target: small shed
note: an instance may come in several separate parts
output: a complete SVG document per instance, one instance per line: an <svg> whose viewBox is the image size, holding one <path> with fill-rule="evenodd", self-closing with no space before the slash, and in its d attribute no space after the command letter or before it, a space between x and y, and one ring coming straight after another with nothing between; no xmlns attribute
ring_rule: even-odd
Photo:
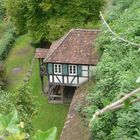
<svg viewBox="0 0 140 140"><path fill-rule="evenodd" d="M60 96L56 96L61 92L63 95L61 95L61 99L62 99L66 91L65 92L66 87L73 87L75 88L79 86L85 82L89 79L89 75L90 67L92 66L96 66L98 62L98 56L95 48L94 47L94 42L96 38L99 33L99 30L79 29L71 29L67 34L58 40L52 43L49 50L47 49L38 49L37 48L35 57L39 59L40 63L40 69L41 76L45 75L48 79L48 86L49 84L48 93L50 101L52 99L51 95L53 95L53 97L58 97ZM41 71L44 71L42 75ZM44 69L42 67L43 65Z"/></svg>

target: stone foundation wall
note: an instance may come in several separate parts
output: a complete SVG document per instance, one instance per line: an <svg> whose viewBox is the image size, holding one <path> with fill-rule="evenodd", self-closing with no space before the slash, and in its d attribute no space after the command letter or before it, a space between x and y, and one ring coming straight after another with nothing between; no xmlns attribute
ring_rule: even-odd
<svg viewBox="0 0 140 140"><path fill-rule="evenodd" d="M89 133L88 128L84 126L83 122L77 111L77 107L80 103L83 107L83 105L86 105L85 97L87 93L86 94L87 87L86 89L87 85L87 84L81 86L76 90L71 103L69 110L64 126L60 139L61 140L89 140Z"/></svg>

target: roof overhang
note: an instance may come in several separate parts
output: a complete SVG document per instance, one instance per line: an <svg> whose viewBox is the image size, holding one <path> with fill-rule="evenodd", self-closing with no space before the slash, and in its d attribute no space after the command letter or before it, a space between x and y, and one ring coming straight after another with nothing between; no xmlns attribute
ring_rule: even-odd
<svg viewBox="0 0 140 140"><path fill-rule="evenodd" d="M50 49L38 48L36 49L35 58L42 59L46 58L47 54L47 53L49 50Z"/></svg>

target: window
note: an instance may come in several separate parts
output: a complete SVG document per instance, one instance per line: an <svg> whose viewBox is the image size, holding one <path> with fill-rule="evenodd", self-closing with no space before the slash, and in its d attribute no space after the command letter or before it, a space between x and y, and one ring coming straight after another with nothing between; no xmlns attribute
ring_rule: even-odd
<svg viewBox="0 0 140 140"><path fill-rule="evenodd" d="M62 74L62 65L60 64L54 64L54 74Z"/></svg>
<svg viewBox="0 0 140 140"><path fill-rule="evenodd" d="M77 75L77 66L75 65L69 65L69 75Z"/></svg>

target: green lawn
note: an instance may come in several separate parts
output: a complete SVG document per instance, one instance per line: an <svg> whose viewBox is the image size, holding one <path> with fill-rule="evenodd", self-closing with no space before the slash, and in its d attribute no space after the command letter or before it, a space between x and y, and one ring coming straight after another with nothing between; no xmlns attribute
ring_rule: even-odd
<svg viewBox="0 0 140 140"><path fill-rule="evenodd" d="M16 41L8 56L6 60L6 71L8 84L7 86L7 90L11 91L17 87L21 82L25 76L28 70L29 70L33 55L34 55L34 49L35 48L31 47L30 42L31 38L27 35L22 35L24 36L20 36Z"/></svg>
<svg viewBox="0 0 140 140"><path fill-rule="evenodd" d="M39 76L39 71L38 67L39 65L37 60L36 60L32 76L30 82L30 84L33 88L33 93L39 98L37 98L40 105L40 109L38 113L38 115L33 121L34 126L39 129L44 130L46 130L54 126L56 126L58 130L57 136L57 140L59 140L60 135L63 127L66 116L68 111L69 105L55 104L49 104L47 98L47 96L42 93L41 92L41 84Z"/></svg>
<svg viewBox="0 0 140 140"><path fill-rule="evenodd" d="M57 136L57 140L59 140L60 135L62 130L65 119L68 111L69 105L53 104L49 104L47 98L47 96L42 93L41 90L41 84L39 76L39 67L38 60L35 60L35 64L33 68L33 72L29 82L29 84L32 88L32 93L36 96L40 107L38 113L38 114L35 119L34 117L33 124L37 129L46 130L54 126L56 126L58 130ZM23 35L17 39L14 45L14 47L10 52L6 61L6 69L8 82L7 89L9 91L13 91L22 81L30 67L31 61L34 55L34 50L30 45L30 37L27 35ZM15 68L20 68L17 72L17 69L15 74Z"/></svg>

